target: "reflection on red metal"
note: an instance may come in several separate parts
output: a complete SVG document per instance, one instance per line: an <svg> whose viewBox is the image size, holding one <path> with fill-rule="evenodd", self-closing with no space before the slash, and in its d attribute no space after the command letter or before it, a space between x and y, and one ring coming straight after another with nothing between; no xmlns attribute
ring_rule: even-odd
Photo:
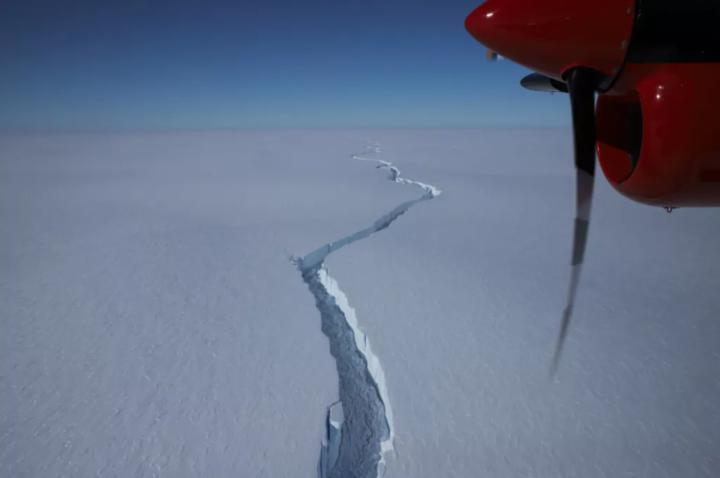
<svg viewBox="0 0 720 478"><path fill-rule="evenodd" d="M600 96L597 104L598 126L598 157L606 177L617 190L635 200L649 204L679 206L720 206L720 131L718 116L720 109L720 63L650 63L645 64L628 64L612 90ZM627 121L639 107L641 125L639 130ZM634 168L632 155L634 149L639 149ZM633 138L634 131L638 132L640 138Z"/></svg>
<svg viewBox="0 0 720 478"><path fill-rule="evenodd" d="M479 41L489 48L514 61L546 75L559 80L567 70L577 66L592 68L608 77L614 77L618 72L624 60L633 26L635 10L635 0L605 0L601 2L584 0L487 0L467 17L465 24L467 30Z"/></svg>

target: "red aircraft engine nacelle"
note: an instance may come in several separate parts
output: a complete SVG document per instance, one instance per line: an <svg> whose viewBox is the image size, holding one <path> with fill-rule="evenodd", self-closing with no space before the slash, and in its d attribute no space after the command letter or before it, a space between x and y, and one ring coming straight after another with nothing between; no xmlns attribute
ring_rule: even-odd
<svg viewBox="0 0 720 478"><path fill-rule="evenodd" d="M589 69L597 73L596 134L598 159L608 180L621 193L643 203L665 206L720 206L720 27L720 2L716 0L541 0L488 0L468 16L465 25L471 34L489 48L560 83L567 81L569 72L577 68Z"/></svg>
<svg viewBox="0 0 720 478"><path fill-rule="evenodd" d="M720 64L683 64L628 64L612 89L598 97L597 108L598 158L606 177L617 190L631 198L644 203L665 206L720 206L720 128L718 124L720 105Z"/></svg>

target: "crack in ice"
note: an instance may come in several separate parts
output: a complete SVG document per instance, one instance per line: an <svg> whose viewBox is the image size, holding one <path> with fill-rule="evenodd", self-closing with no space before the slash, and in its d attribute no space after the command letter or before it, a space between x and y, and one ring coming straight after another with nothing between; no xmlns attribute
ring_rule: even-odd
<svg viewBox="0 0 720 478"><path fill-rule="evenodd" d="M336 360L339 379L339 400L328 407L326 425L318 468L318 477L323 478L373 478L379 475L380 468L384 466L384 454L393 450L393 428L392 415L383 368L377 356L373 353L366 335L359 327L355 312L337 282L330 276L324 263L328 256L341 248L370 236L388 227L399 217L419 202L430 200L441 194L440 190L431 185L402 177L399 169L390 162L370 157L381 152L379 146L374 143L362 153L350 155L354 160L376 162L377 168L389 170L389 179L396 183L415 186L423 190L423 195L415 199L403 202L365 228L337 240L325 244L301 258L294 258L295 263L314 297L321 316L322 331L328 337L331 353Z"/></svg>

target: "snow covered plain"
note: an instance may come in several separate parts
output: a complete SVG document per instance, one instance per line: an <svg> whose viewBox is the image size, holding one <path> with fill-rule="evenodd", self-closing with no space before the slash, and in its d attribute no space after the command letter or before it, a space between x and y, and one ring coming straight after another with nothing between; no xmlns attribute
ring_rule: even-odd
<svg viewBox="0 0 720 478"><path fill-rule="evenodd" d="M347 297L380 365L392 414L392 448L385 446L385 477L716 476L720 473L720 218L717 210L678 210L670 214L626 201L599 179L584 276L563 361L554 383L548 372L568 280L573 201L570 137L563 130L287 131L88 135L3 135L0 142L0 325L0 463L3 476L182 476L315 477L330 404L338 400L338 371L321 326L316 294L291 261L368 226L423 193L412 185L388 181L388 171L350 157L375 141L381 145L380 159L394 162L404 177L438 186L444 194L416 204L386 227L324 257L326 268Z"/></svg>

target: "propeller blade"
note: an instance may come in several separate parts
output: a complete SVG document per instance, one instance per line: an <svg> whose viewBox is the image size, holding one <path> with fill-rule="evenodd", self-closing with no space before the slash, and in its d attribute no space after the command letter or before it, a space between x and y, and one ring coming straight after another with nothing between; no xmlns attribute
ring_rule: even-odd
<svg viewBox="0 0 720 478"><path fill-rule="evenodd" d="M534 73L524 77L520 83L522 87L532 91L549 92L553 93L558 92L568 93L568 88L566 84L562 82L538 73Z"/></svg>
<svg viewBox="0 0 720 478"><path fill-rule="evenodd" d="M551 371L552 377L557 372L572 315L587 242L594 185L596 136L595 115L595 92L597 85L597 77L593 71L580 68L570 71L567 84L571 101L576 173L576 216L574 225L573 248L569 289L553 359Z"/></svg>

